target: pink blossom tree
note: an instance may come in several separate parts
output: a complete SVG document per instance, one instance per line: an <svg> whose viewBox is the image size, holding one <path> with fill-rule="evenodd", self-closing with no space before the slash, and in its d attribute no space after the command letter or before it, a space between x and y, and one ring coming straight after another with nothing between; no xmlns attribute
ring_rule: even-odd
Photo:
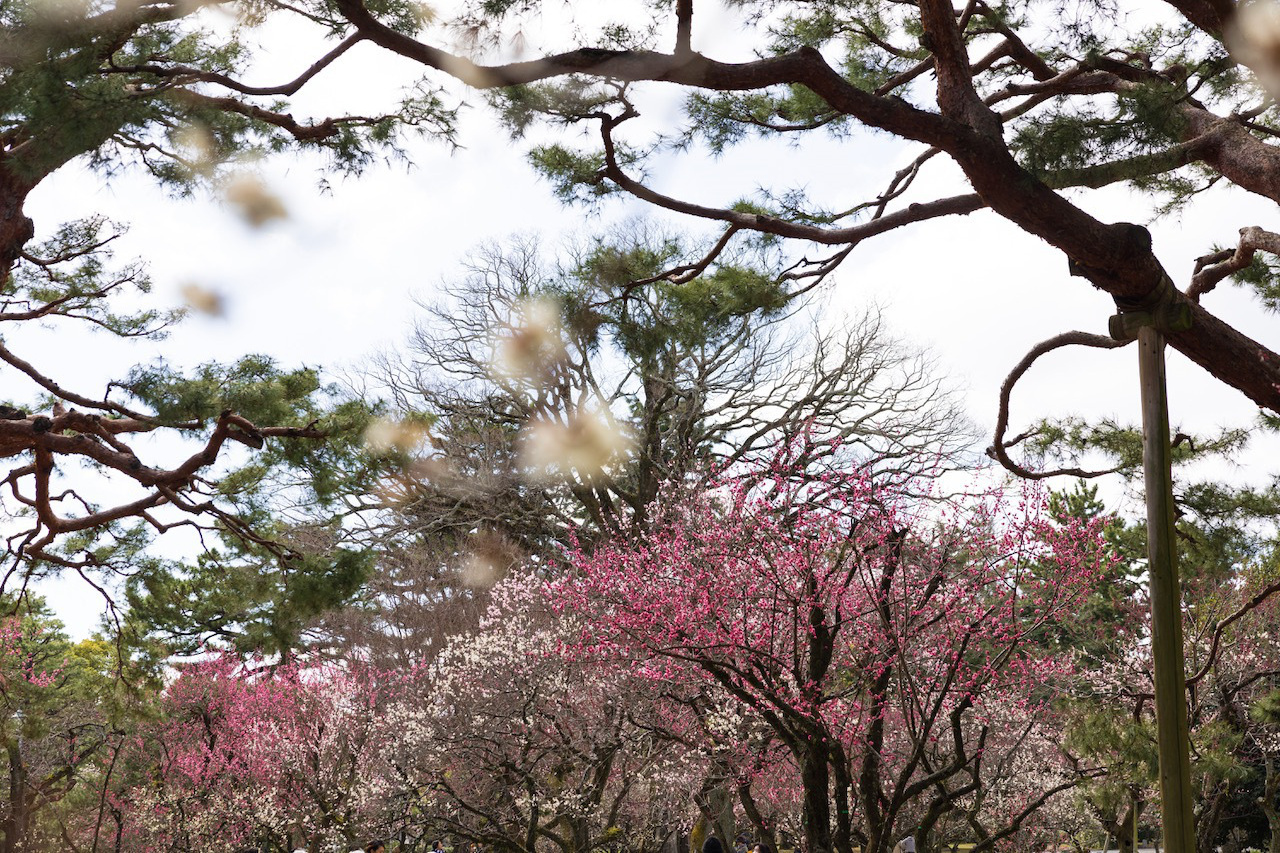
<svg viewBox="0 0 1280 853"><path fill-rule="evenodd" d="M233 851L252 844L286 852L300 845L314 851L348 850L393 825L395 808L401 804L386 785L386 768L379 763L380 704L397 683L380 674L328 666L307 668L296 664L252 668L227 655L187 666L165 692L154 723L141 727L127 753L125 782L113 792L113 805L119 818L113 849Z"/></svg>
<svg viewBox="0 0 1280 853"><path fill-rule="evenodd" d="M1020 832L1051 796L1075 784L1068 768L1017 796L995 790L991 770L1042 731L1060 679L1070 670L1069 658L1033 641L1040 626L1071 611L1101 572L1098 531L1087 524L1056 524L1034 496L1015 503L993 497L967 509L938 511L901 504L863 477L850 476L799 486L785 477L785 458L769 477L729 479L692 501L670 503L640 544L621 542L571 554L567 573L545 586L563 614L582 620L575 653L589 657L608 655L659 686L711 682L767 725L794 763L803 792L803 831L811 853L888 850L899 832L924 836L958 824L986 850Z"/></svg>

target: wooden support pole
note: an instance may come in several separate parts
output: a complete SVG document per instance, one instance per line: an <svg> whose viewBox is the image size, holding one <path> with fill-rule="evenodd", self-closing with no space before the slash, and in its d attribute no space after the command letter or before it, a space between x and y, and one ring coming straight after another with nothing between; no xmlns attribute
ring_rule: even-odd
<svg viewBox="0 0 1280 853"><path fill-rule="evenodd" d="M1163 334L1152 325L1143 325L1138 331L1139 360L1143 422L1144 471L1148 527L1148 549L1160 784L1163 849L1169 853L1195 853L1196 846L1189 758L1189 738L1179 580L1177 564Z"/></svg>

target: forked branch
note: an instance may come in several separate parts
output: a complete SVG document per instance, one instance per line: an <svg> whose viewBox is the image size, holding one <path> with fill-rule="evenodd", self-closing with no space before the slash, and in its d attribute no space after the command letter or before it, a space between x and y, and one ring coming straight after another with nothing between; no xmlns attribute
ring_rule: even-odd
<svg viewBox="0 0 1280 853"><path fill-rule="evenodd" d="M1257 251L1264 251L1280 257L1280 235L1255 226L1240 229L1240 239L1235 250L1223 250L1197 258L1191 284L1187 291L1188 298L1198 303L1201 295L1213 290L1221 280L1250 266L1253 262Z"/></svg>

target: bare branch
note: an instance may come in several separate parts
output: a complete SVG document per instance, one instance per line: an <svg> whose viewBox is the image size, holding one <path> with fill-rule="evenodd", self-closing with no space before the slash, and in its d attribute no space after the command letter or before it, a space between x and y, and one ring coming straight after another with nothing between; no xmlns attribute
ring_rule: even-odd
<svg viewBox="0 0 1280 853"><path fill-rule="evenodd" d="M64 388L38 371L32 364L17 356L0 341L0 359L7 363L32 379L36 384L63 400L97 410L114 412L142 423L155 423L152 416L134 411L120 404L108 400L96 401L70 391ZM197 424L189 424L183 426L194 428ZM0 456L7 455L0 447Z"/></svg>
<svg viewBox="0 0 1280 853"><path fill-rule="evenodd" d="M1009 471L1022 478L1036 480L1065 475L1086 478L1102 476L1119 471L1119 467L1098 471L1087 471L1077 467L1063 468L1040 472L1035 472L1012 461L1006 450L1015 442L1006 442L1004 437L1009 424L1009 402L1013 388L1039 357L1063 347L1075 345L1107 349L1123 347L1127 342L1115 340L1111 338L1077 331L1064 333L1042 342L1031 349L1017 364L1002 383L999 400L999 406L993 444L988 449L987 453Z"/></svg>
<svg viewBox="0 0 1280 853"><path fill-rule="evenodd" d="M112 63L108 69L113 72L134 74L143 73L170 80L177 85L185 85L192 82L213 83L244 95L255 96L293 96L308 82L351 48L366 38L358 33L345 39L327 54L318 60L292 81L274 86L249 86L226 75L185 65L166 65L148 64L124 66Z"/></svg>

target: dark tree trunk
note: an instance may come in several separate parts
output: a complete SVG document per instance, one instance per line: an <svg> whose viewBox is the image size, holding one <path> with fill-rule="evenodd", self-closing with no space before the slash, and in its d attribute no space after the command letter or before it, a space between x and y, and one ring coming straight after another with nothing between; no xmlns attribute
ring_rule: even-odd
<svg viewBox="0 0 1280 853"><path fill-rule="evenodd" d="M4 286L24 247L34 237L34 223L22 211L30 186L11 175L0 164L0 287Z"/></svg>
<svg viewBox="0 0 1280 853"><path fill-rule="evenodd" d="M834 796L837 812L835 818L835 829L833 841L836 853L853 853L853 833L850 794L853 786L847 757L842 750L833 750L832 770L834 777Z"/></svg>
<svg viewBox="0 0 1280 853"><path fill-rule="evenodd" d="M10 743L7 748L7 755L9 766L9 813L5 820L0 823L0 831L3 831L3 838L0 842L0 853L17 853L21 850L28 829L30 800L27 789L27 773L17 743Z"/></svg>
<svg viewBox="0 0 1280 853"><path fill-rule="evenodd" d="M757 839L762 842L768 844L770 850L775 853L779 850L776 835L774 828L761 812L751 792L749 783L739 784L738 793L745 816L754 828Z"/></svg>
<svg viewBox="0 0 1280 853"><path fill-rule="evenodd" d="M831 829L830 801L829 751L823 743L812 742L806 745L801 757L801 779L803 790L803 827L806 844L806 853L830 853L834 850Z"/></svg>

